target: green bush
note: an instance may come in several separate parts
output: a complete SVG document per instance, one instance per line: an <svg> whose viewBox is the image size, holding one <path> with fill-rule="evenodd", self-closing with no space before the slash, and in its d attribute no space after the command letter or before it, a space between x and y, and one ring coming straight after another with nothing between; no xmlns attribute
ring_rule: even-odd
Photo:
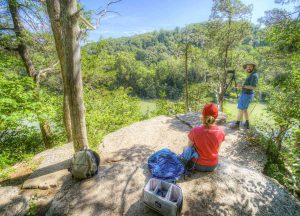
<svg viewBox="0 0 300 216"><path fill-rule="evenodd" d="M266 133L266 131L262 131L262 133L256 133L254 137L255 137L255 142L260 144L265 148L268 159L266 165L264 169L264 174L273 178L277 180L281 184L288 188L294 195L300 198L300 150L295 138L296 133L293 131L291 131L291 137L284 142L283 149L279 150L277 145L274 140L274 139L270 133Z"/></svg>
<svg viewBox="0 0 300 216"><path fill-rule="evenodd" d="M138 98L132 97L129 96L129 91L122 88L114 91L110 91L103 89L99 90L87 90L85 94L86 116L88 138L90 146L94 148L101 143L103 137L107 134L118 129L140 120L144 118L140 111L140 103Z"/></svg>
<svg viewBox="0 0 300 216"><path fill-rule="evenodd" d="M10 130L5 133L3 131L0 141L0 170L6 167L14 164L17 162L28 158L44 149L42 138L39 132L36 127L28 127L24 126L14 131Z"/></svg>
<svg viewBox="0 0 300 216"><path fill-rule="evenodd" d="M154 116L161 115L171 116L182 113L185 113L185 106L184 102L178 101L179 102L174 102L166 100L160 99L161 100L156 100L156 110L153 114Z"/></svg>
<svg viewBox="0 0 300 216"><path fill-rule="evenodd" d="M38 118L49 121L52 131L55 144L65 141L65 137L63 129L62 116L62 100L60 96L41 88L37 92L37 90L32 78L8 71L4 68L0 68L0 169L2 169L24 159L25 159L38 152L43 150L44 146L39 127Z"/></svg>
<svg viewBox="0 0 300 216"><path fill-rule="evenodd" d="M213 90L210 84L208 83L197 83L199 84L194 84L190 85L189 90L189 106L192 110L193 111L197 112L201 112L205 104L212 101L211 92L213 92ZM185 98L181 99L184 100L185 100Z"/></svg>

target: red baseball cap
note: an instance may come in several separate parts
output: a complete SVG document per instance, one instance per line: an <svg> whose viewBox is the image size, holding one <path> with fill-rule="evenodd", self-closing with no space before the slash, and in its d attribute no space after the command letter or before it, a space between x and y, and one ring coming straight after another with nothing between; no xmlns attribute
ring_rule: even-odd
<svg viewBox="0 0 300 216"><path fill-rule="evenodd" d="M203 118L204 117L213 116L215 118L219 117L218 116L218 110L217 106L213 103L209 103L205 105L202 111Z"/></svg>

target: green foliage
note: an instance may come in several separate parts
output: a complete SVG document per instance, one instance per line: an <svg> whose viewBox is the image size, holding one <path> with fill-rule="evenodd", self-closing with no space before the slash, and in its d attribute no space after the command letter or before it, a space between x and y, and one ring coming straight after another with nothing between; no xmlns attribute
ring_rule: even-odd
<svg viewBox="0 0 300 216"><path fill-rule="evenodd" d="M213 92L209 83L200 83L198 84L194 84L190 86L189 91L189 98L190 102L189 107L193 110L191 111L200 112L206 103L213 101L213 95L210 93Z"/></svg>
<svg viewBox="0 0 300 216"><path fill-rule="evenodd" d="M0 171L0 181L4 181L8 179L9 179L10 175L14 172L15 172L15 168L13 167L9 167L7 168L2 170L1 168Z"/></svg>
<svg viewBox="0 0 300 216"><path fill-rule="evenodd" d="M38 204L37 206L38 197L36 193L35 195L31 196L29 203L29 210L26 215L27 216L33 216L37 215L38 209Z"/></svg>
<svg viewBox="0 0 300 216"><path fill-rule="evenodd" d="M126 53L122 52L117 55L116 60L115 66L116 74L116 83L117 87L123 86L126 88L130 87L133 91L132 93L136 95L142 96L150 98L156 97L156 92L154 80L154 75L155 75L154 71L147 69L142 62L136 60L134 54Z"/></svg>
<svg viewBox="0 0 300 216"><path fill-rule="evenodd" d="M256 135L255 142L259 143L265 147L267 151L268 159L267 163L264 169L264 174L273 178L277 180L281 184L288 188L296 197L300 198L300 174L299 170L300 164L300 154L299 147L293 142L286 142L286 145L283 151L278 151L278 149L274 142L273 138L267 137L263 134Z"/></svg>
<svg viewBox="0 0 300 216"><path fill-rule="evenodd" d="M180 114L185 113L185 106L184 102L179 101L175 102L170 101L161 99L157 100L156 101L156 110L155 115L160 115L173 116L177 114Z"/></svg>
<svg viewBox="0 0 300 216"><path fill-rule="evenodd" d="M144 118L140 112L139 102L140 101L136 98L128 96L129 91L122 88L119 89L114 91L108 91L105 89L90 90L85 92L85 103L87 111L86 116L87 127L89 144L94 148L101 143L103 136L111 132L140 120Z"/></svg>
<svg viewBox="0 0 300 216"><path fill-rule="evenodd" d="M0 114L1 112L0 119L1 119L0 124L0 131L8 129L15 129L22 124L20 116L25 116L30 119L33 115L34 111L38 105L35 101L35 93L33 84L32 80L28 77L22 77L12 74L6 74L2 69L0 79Z"/></svg>
<svg viewBox="0 0 300 216"><path fill-rule="evenodd" d="M37 116L42 119L46 119L53 126L55 125L53 132L56 144L65 140L62 122L62 100L56 95L44 89L40 89L38 97L35 85L30 77L23 76L21 71L19 75L15 70L19 68L14 66L19 64L19 60L13 56L3 55L4 59L0 61L0 170L19 161L27 158L44 149L43 143L39 128Z"/></svg>
<svg viewBox="0 0 300 216"><path fill-rule="evenodd" d="M19 129L12 131L13 130L7 131L2 131L0 143L0 170L19 161L23 160L39 152L44 149L44 144L43 146L42 138L40 133L35 126L31 127L27 126L17 128Z"/></svg>
<svg viewBox="0 0 300 216"><path fill-rule="evenodd" d="M299 93L300 84L299 61L300 63L299 31L300 33L299 17L293 17L285 11L276 9L266 13L266 17L262 20L267 26L264 31L265 39L271 46L258 49L262 65L266 72L263 77L265 81L263 91L265 92L268 103L268 109L275 123L272 127L263 128L264 138L261 143L268 143L268 152L269 158L268 163L265 169L266 174L276 179L300 198L300 175L299 171L300 163L299 145L300 101Z"/></svg>

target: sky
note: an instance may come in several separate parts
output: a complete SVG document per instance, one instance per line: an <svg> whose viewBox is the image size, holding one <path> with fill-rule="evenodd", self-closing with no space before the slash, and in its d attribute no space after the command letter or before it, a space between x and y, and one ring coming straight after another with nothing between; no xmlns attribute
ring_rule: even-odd
<svg viewBox="0 0 300 216"><path fill-rule="evenodd" d="M89 31L88 41L97 41L102 38L130 36L162 29L169 30L179 27L183 27L188 24L208 21L212 5L212 0L122 0L121 2L111 5L110 10L120 13L119 14L109 13L101 19L99 27L95 30ZM253 9L251 23L257 23L257 19L264 16L264 11L272 9L276 7L285 9L289 11L293 9L293 5L286 5L276 4L274 0L242 0L243 3L253 5ZM80 1L85 10L95 10L103 9L108 1L109 0L80 0Z"/></svg>

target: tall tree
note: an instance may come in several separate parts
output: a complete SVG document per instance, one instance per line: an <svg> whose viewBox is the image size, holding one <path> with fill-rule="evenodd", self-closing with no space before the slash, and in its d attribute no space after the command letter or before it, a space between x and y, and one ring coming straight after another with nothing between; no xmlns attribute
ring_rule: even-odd
<svg viewBox="0 0 300 216"><path fill-rule="evenodd" d="M251 26L247 20L251 14L252 6L247 6L243 4L240 0L214 0L212 9L210 17L209 32L211 40L210 41L211 47L217 47L219 56L219 61L216 61L218 67L221 69L219 75L218 102L221 110L223 110L223 102L226 89L227 75L227 71L231 64L229 57L229 52L238 45L250 32Z"/></svg>
<svg viewBox="0 0 300 216"><path fill-rule="evenodd" d="M75 151L78 151L84 147L88 147L88 142L86 129L85 114L85 109L83 99L83 90L81 70L80 41L80 32L79 23L80 11L77 6L77 0L60 0L61 9L60 16L60 20L62 28L64 59L64 69L66 76L65 88L69 97L68 98L70 111L72 131L72 138Z"/></svg>
<svg viewBox="0 0 300 216"><path fill-rule="evenodd" d="M17 0L8 0L7 3L14 27L12 28L15 33L18 43L16 50L17 50L24 63L28 76L32 77L34 81L37 85L37 96L38 94L38 85L37 81L38 81L39 72L35 69L30 53L29 47L27 43L27 38L25 29L21 19L20 13L19 11L20 5ZM37 114L38 120L44 143L46 148L50 148L52 146L53 142L51 129L49 123L46 119L40 118L38 112Z"/></svg>
<svg viewBox="0 0 300 216"><path fill-rule="evenodd" d="M202 31L201 33L201 28L192 25L184 28L185 29L181 32L179 42L181 46L182 52L184 54L184 58L185 84L185 103L186 111L188 111L190 107L189 98L189 87L188 76L189 78L188 69L188 61L192 46L198 47L202 47L203 41L204 41L203 36L204 36Z"/></svg>
<svg viewBox="0 0 300 216"><path fill-rule="evenodd" d="M64 54L62 36L62 29L60 21L60 4L59 0L46 0L47 10L50 20L55 42L57 54L60 62L62 78L63 80L63 86L64 96L63 100L64 118L64 123L65 129L67 133L68 142L72 142L72 134L71 121L69 103L69 99L68 92L66 88L67 87L66 82L66 75L64 65L65 63L64 58Z"/></svg>

